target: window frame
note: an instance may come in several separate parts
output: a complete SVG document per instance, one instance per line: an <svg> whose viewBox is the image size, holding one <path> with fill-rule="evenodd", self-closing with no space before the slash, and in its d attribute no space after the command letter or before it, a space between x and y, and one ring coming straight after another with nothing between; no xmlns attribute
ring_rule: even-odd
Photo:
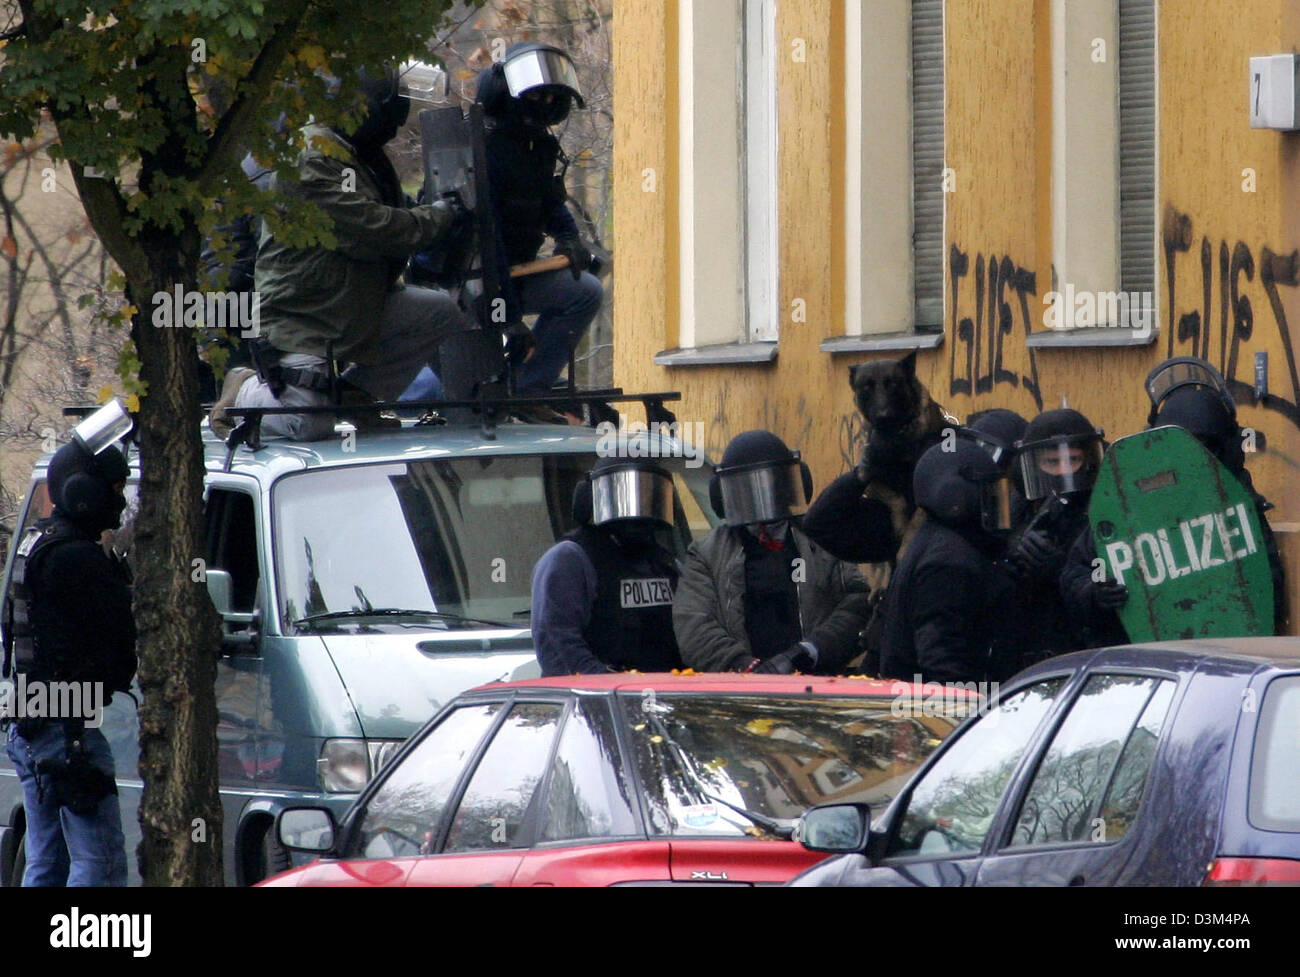
<svg viewBox="0 0 1300 977"><path fill-rule="evenodd" d="M440 856L461 857L497 854L515 852L525 853L536 848L539 821L537 817L522 822L515 844L507 847L450 851L446 849L452 825L475 774L506 720L517 706L560 705L560 713L544 764L542 776L529 803L537 803L537 811L543 811L547 801L553 765L563 731L573 710L575 696L562 690L546 691L551 694L514 696L500 712L488 735L481 740L470 762L466 764L451 794L430 854L422 857L435 858Z"/></svg>
<svg viewBox="0 0 1300 977"><path fill-rule="evenodd" d="M922 323L917 292L916 96L913 57L917 28L913 3L895 3L871 17L850 3L845 13L845 124L844 209L843 333L822 338L818 349L831 354L938 348L944 340L946 208L947 194L940 191L937 267L938 295L926 297L939 305L935 321ZM864 109L868 96L877 116L883 111L889 124L887 139L881 139L878 118L867 128ZM944 92L939 97L943 131L943 162L946 166L947 120L943 115ZM946 12L940 2L939 47L945 44ZM884 322L868 322L862 312L870 306ZM946 64L940 64L944 87L947 83ZM879 186L885 185L893 192L878 194ZM888 25L882 37L882 12ZM875 296L870 303L862 301L864 295ZM942 182L943 166L935 178ZM873 132L870 141L862 133Z"/></svg>
<svg viewBox="0 0 1300 977"><path fill-rule="evenodd" d="M1052 274L1050 290L1064 295L1068 285L1081 291L1106 290L1119 296L1129 282L1133 269L1125 267L1123 242L1125 234L1123 190L1125 179L1122 121L1124 111L1121 51L1121 0L1087 0L1090 6L1072 9L1066 0L1052 0L1050 6L1052 49L1050 54L1053 91L1051 170ZM1151 7L1154 26L1151 44L1153 112L1151 138L1153 149L1152 202L1149 227L1150 323L1144 334L1130 322L1073 326L1073 309L1064 309L1067 328L1039 328L1026 337L1026 346L1033 349L1108 347L1141 347L1156 344L1160 331L1160 232L1159 228L1160 138L1160 57L1158 0L1140 0ZM1066 239L1073 211L1095 214L1099 186L1103 197L1113 199L1114 209L1102 233L1113 240L1113 268L1075 268L1079 251L1091 252L1085 243L1072 248ZM1067 86L1067 50L1086 60L1085 45L1100 30L1108 36L1106 66L1112 75L1099 90L1085 91ZM1108 115L1113 136L1113 165L1099 169L1091 158L1077 159L1074 147L1082 142L1084 157L1094 140L1084 130L1090 129L1090 112ZM1080 8L1083 20L1104 19L1101 27L1080 22ZM1073 19L1065 11L1074 9Z"/></svg>
<svg viewBox="0 0 1300 977"><path fill-rule="evenodd" d="M1174 673L1153 670L1121 668L1114 669L1103 667L1087 671L1083 680L1072 695L1067 709L1056 719L1050 736L1041 744L1032 770L1026 772L1014 796L1014 802L1006 805L1007 827L1003 843L996 847L994 854L1019 856L1061 850L1101 850L1121 845L1136 833L1133 829L1144 816L1154 774L1177 710L1180 676ZM1095 676L1139 677L1153 679L1155 683L1148 694L1115 758L1099 799L1104 802L1112 786L1125 750L1146 710L1159 692L1161 682L1170 681L1173 686L1166 712L1161 722L1160 733L1143 786L1132 827L1118 838L1099 842L1089 841L1057 841L1034 844L1016 843L1014 837L1024 803L1046 756L1071 714L1088 683Z"/></svg>
<svg viewBox="0 0 1300 977"><path fill-rule="evenodd" d="M970 717L941 744L922 767L915 772L905 788L893 801L884 816L884 830L879 834L880 857L872 867L889 867L914 863L950 862L984 857L990 852L990 840L1001 836L1006 815L1006 799L1017 792L1017 787L1024 779L1026 764L1035 764L1045 741L1049 741L1065 702L1073 700L1074 690L1080 685L1079 678L1087 670L1080 668L1040 673L1006 691L1000 691L996 701L989 702L984 713L977 712ZM1064 680L1045 716L1040 720L1012 771L980 848L972 851L925 854L888 854L911 803L915 787L922 782L949 751L981 721L1008 700L1033 687L1055 679Z"/></svg>
<svg viewBox="0 0 1300 977"><path fill-rule="evenodd" d="M549 809L550 795L554 774L554 768L560 744L574 713L579 709L582 702L596 703L595 708L601 708L610 720L614 738L614 743L627 774L626 781L632 795L631 812L639 830L631 834L593 836L582 838L543 840L539 838L542 821L534 822L532 850L547 851L600 844L651 840L648 835L642 793L626 744L620 718L613 705L614 695L573 690L570 707L563 717L543 780L537 788L541 792L540 809L544 812Z"/></svg>
<svg viewBox="0 0 1300 977"><path fill-rule="evenodd" d="M496 704L500 707L464 765L453 786L446 809L436 829L434 849L440 851L450 823L450 813L458 806L467 782L467 771L475 770L483 754L518 697L513 694L453 699L420 731L410 737L376 775L369 780L349 810L346 822L340 828L342 843L338 846L339 860L368 860L358 848L360 828L372 800L411 753L418 749L423 742L436 731L453 712L463 708ZM425 855L412 857L432 857Z"/></svg>

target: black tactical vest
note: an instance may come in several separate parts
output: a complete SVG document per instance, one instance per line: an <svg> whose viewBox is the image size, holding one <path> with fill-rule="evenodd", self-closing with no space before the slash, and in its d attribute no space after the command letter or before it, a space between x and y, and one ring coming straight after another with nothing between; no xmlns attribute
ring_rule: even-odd
<svg viewBox="0 0 1300 977"><path fill-rule="evenodd" d="M3 667L0 671L0 676L7 678L19 672L31 673L36 662L37 650L31 618L31 592L28 580L33 556L57 543L79 538L79 534L73 525L64 520L43 520L28 527L18 545L12 568L12 588L5 600L4 617L4 631L5 641Z"/></svg>
<svg viewBox="0 0 1300 977"><path fill-rule="evenodd" d="M583 549L594 565L597 579L596 598L584 639L598 659L616 669L658 672L683 667L673 630L672 601L678 578L678 571L670 554L659 547L650 547L633 554L620 548L606 531L583 526L569 536Z"/></svg>

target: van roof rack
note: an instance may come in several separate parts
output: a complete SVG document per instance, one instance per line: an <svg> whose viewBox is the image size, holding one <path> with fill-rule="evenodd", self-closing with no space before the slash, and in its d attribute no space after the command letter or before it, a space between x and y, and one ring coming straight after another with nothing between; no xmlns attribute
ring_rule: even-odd
<svg viewBox="0 0 1300 977"><path fill-rule="evenodd" d="M225 468L229 470L235 452L242 443L254 452L264 446L259 432L263 416L284 414L327 415L342 420L362 414L377 414L382 412L421 410L427 415L434 411L453 408L468 409L483 416L481 429L484 439L495 439L497 419L515 407L545 406L563 408L586 407L590 423L611 419L610 403L643 403L648 423L673 424L677 417L664 406L666 402L681 400L681 392L669 391L626 394L620 387L522 397L518 396L487 396L475 399L453 400L445 399L391 402L384 401L353 405L335 405L228 408L227 415L243 420L234 427L226 441L227 453Z"/></svg>

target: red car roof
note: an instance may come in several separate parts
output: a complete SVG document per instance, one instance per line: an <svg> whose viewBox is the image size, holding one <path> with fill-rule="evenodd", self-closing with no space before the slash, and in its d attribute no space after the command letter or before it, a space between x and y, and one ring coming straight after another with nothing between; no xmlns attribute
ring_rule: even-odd
<svg viewBox="0 0 1300 977"><path fill-rule="evenodd" d="M469 691L496 691L513 688L546 688L591 691L639 691L649 688L666 692L701 692L791 694L824 694L857 695L892 698L901 694L929 695L938 692L955 700L976 696L974 691L928 684L924 686L912 682L852 676L837 677L738 673L620 673L558 676L484 685Z"/></svg>

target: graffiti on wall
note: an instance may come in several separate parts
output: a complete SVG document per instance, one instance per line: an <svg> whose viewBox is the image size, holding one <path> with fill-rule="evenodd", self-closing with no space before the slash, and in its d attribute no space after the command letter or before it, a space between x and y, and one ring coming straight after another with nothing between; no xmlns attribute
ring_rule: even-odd
<svg viewBox="0 0 1300 977"><path fill-rule="evenodd" d="M1167 278L1166 356L1196 355L1216 365L1231 385L1239 402L1253 403L1253 346L1265 346L1269 338L1277 338L1285 357L1281 393L1269 393L1259 405L1279 413L1300 428L1300 384L1291 333L1280 289L1300 286L1300 250L1280 255L1266 246L1259 247L1257 255L1244 241L1218 240L1217 249L1206 234L1201 236L1198 261L1189 259L1194 237L1192 219L1171 205L1166 205L1162 223L1162 242ZM1257 277L1268 302L1257 324L1255 307L1245 290ZM1180 286L1184 304L1199 303L1197 308L1179 314ZM1195 279L1198 263L1200 275L1199 290ZM1270 375L1277 375L1270 364Z"/></svg>
<svg viewBox="0 0 1300 977"><path fill-rule="evenodd" d="M1030 296L1036 296L1036 275L1007 256L976 254L972 270L969 252L962 252L955 244L950 247L949 268L952 320L949 372L949 394L975 396L992 392L1000 384L1022 389L1032 397L1038 411L1042 410L1042 399L1033 349L1027 349L1029 373L1020 373L1006 367L1004 361L1004 343L1017 329L1010 299L1015 298L1023 335L1028 338L1032 330ZM972 276L976 316L958 318L959 300L962 293L963 279Z"/></svg>

